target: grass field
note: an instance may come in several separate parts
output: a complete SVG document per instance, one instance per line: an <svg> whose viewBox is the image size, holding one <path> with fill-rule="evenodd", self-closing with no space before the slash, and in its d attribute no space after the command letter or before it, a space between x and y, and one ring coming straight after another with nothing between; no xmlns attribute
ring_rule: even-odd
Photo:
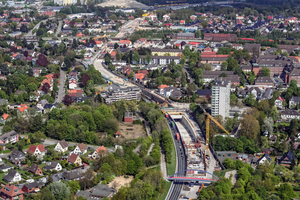
<svg viewBox="0 0 300 200"><path fill-rule="evenodd" d="M156 200L165 200L166 198L172 183L173 182L165 182L165 188L164 193Z"/></svg>
<svg viewBox="0 0 300 200"><path fill-rule="evenodd" d="M169 175L173 175L175 173L176 165L176 154L174 144L172 146L172 152L171 161L170 165L168 162L167 165L167 174Z"/></svg>
<svg viewBox="0 0 300 200"><path fill-rule="evenodd" d="M233 170L231 169L227 169L223 170L215 171L214 172L213 174L218 177L221 178L219 177L224 177L226 172L231 171Z"/></svg>
<svg viewBox="0 0 300 200"><path fill-rule="evenodd" d="M278 123L276 123L275 122L274 127L280 126L278 125L290 126L290 123L282 122Z"/></svg>

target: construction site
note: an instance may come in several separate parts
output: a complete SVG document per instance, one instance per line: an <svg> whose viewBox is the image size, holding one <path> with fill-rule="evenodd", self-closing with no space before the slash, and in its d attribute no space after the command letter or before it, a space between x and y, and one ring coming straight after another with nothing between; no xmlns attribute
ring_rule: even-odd
<svg viewBox="0 0 300 200"><path fill-rule="evenodd" d="M177 130L176 137L177 142L181 142L184 147L184 152L186 156L186 160L187 170L192 169L189 171L187 171L186 177L191 177L208 178L209 174L205 173L208 169L210 165L210 159L205 159L205 140L203 136L199 127L194 124L191 118L187 113L181 112L168 112L169 117L172 121L172 128ZM213 156L211 160L214 160Z"/></svg>

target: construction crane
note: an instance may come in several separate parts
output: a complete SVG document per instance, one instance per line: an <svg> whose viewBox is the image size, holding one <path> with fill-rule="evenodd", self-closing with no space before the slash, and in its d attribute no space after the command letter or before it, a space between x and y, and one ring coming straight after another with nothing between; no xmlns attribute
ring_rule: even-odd
<svg viewBox="0 0 300 200"><path fill-rule="evenodd" d="M105 42L105 52L108 53L107 50L107 38L111 35L106 35L106 34L102 36L98 36L91 39L95 40L104 38Z"/></svg>
<svg viewBox="0 0 300 200"><path fill-rule="evenodd" d="M209 130L210 120L212 121L226 133L229 135L231 134L216 120L208 113L201 107L202 108L204 112L207 117L206 118L206 143L205 152L205 156L209 156Z"/></svg>

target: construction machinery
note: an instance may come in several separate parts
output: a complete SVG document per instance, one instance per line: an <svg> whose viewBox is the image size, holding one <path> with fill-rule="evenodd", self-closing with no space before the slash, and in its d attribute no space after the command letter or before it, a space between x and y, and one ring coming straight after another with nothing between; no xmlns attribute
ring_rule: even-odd
<svg viewBox="0 0 300 200"><path fill-rule="evenodd" d="M108 53L107 48L107 39L108 39L110 35L106 35L106 34L102 36L98 36L91 39L95 40L104 38L105 42L105 52Z"/></svg>
<svg viewBox="0 0 300 200"><path fill-rule="evenodd" d="M205 152L205 156L209 156L209 130L210 120L212 121L226 133L229 135L231 134L216 120L208 113L202 108L206 116L206 141Z"/></svg>

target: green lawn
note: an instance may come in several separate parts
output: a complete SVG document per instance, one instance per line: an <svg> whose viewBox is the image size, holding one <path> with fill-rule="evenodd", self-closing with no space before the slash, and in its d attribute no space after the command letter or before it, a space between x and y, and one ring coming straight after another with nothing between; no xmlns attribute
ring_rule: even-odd
<svg viewBox="0 0 300 200"><path fill-rule="evenodd" d="M164 193L160 196L159 197L157 200L165 200L169 191L170 187L172 183L173 182L167 182L166 180L165 184L165 188Z"/></svg>
<svg viewBox="0 0 300 200"><path fill-rule="evenodd" d="M231 169L226 169L224 170L214 171L213 174L218 177L221 178L219 177L224 177L226 172L231 171L233 170Z"/></svg>
<svg viewBox="0 0 300 200"><path fill-rule="evenodd" d="M277 127L279 125L290 126L290 123L284 122L279 122L281 123L276 123L275 122L274 127Z"/></svg>
<svg viewBox="0 0 300 200"><path fill-rule="evenodd" d="M3 181L3 177L5 176L5 173L0 173L0 180Z"/></svg>
<svg viewBox="0 0 300 200"><path fill-rule="evenodd" d="M41 163L43 164L38 165L42 170L45 165L46 167L46 163Z"/></svg>
<svg viewBox="0 0 300 200"><path fill-rule="evenodd" d="M176 154L174 146L174 144L173 142L172 149L171 161L170 165L168 162L167 165L167 174L169 175L173 175L175 173L176 165Z"/></svg>

